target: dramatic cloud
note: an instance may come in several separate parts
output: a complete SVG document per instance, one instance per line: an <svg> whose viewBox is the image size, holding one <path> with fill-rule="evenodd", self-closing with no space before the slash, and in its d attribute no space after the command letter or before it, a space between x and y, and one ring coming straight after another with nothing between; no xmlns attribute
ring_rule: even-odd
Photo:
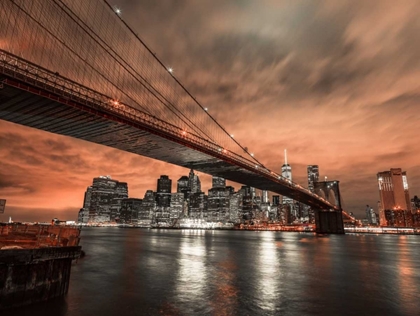
<svg viewBox="0 0 420 316"><path fill-rule="evenodd" d="M174 69L174 74L214 116L269 168L279 171L283 161L283 149L288 149L294 180L306 185L306 164L319 164L322 177L340 180L343 198L347 209L361 215L366 204L375 205L378 197L375 173L397 167L407 171L411 195L420 194L419 130L420 114L420 46L418 42L420 1L380 1L273 1L218 0L208 1L141 1L127 0L118 2L124 19L152 49L163 62ZM40 209L74 209L75 214L82 204L84 190L95 176L109 173L116 179L129 182L130 196L142 197L147 188L155 189L156 179L162 174L169 174L174 183L187 170L119 151L31 129L0 121L0 156L1 162L0 195L6 198L18 217L19 208L36 207ZM204 180L207 190L209 177Z"/></svg>

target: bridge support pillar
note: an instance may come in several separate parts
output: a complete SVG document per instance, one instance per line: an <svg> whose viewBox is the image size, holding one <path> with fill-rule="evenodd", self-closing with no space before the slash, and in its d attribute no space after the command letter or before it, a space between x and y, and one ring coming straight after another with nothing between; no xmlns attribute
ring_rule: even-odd
<svg viewBox="0 0 420 316"><path fill-rule="evenodd" d="M342 215L342 211L333 211L317 209L315 211L315 215L316 233L321 234L326 234L324 233L333 234L344 234L344 227Z"/></svg>

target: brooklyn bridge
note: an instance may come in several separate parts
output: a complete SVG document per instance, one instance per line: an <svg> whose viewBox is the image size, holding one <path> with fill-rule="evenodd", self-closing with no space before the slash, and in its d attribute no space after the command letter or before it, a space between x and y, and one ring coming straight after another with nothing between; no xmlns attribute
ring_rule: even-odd
<svg viewBox="0 0 420 316"><path fill-rule="evenodd" d="M164 64L120 16L119 12L104 1L62 0L44 1L24 1L13 0L0 2L0 107L0 119L46 131L76 138L159 160L276 193L288 197L312 207L315 211L317 233L344 233L342 211L340 199L329 200L326 194L322 197L287 179L269 168L228 132L229 126L222 126L174 75L172 69Z"/></svg>

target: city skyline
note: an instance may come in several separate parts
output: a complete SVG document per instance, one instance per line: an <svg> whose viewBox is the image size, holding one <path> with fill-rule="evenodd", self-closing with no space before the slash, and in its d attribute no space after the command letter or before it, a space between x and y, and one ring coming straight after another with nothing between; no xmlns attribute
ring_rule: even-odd
<svg viewBox="0 0 420 316"><path fill-rule="evenodd" d="M400 167L407 172L410 196L420 195L420 167L418 161L418 129L419 113L416 109L420 94L418 80L420 50L413 44L420 27L416 19L416 1L406 1L407 5L396 8L387 3L366 7L360 2L320 5L296 1L292 4L267 2L259 5L231 2L205 2L198 4L159 5L152 2L133 4L128 1L120 1L122 16L168 66L173 67L174 73L226 128L266 166L280 173L283 162L283 150L287 147L294 180L307 188L306 165L320 165L320 179L339 180L346 209L362 216L366 204L375 205L379 198L375 174L383 170ZM80 206L86 184L95 176L107 174L132 185L133 196L143 196L161 174L171 174L173 178L186 174L186 169L108 148L0 121L0 158L3 165L0 176L0 198L7 198L6 213L0 216L1 221L11 216L20 220L47 219L75 214ZM210 187L211 177L200 174L204 190Z"/></svg>

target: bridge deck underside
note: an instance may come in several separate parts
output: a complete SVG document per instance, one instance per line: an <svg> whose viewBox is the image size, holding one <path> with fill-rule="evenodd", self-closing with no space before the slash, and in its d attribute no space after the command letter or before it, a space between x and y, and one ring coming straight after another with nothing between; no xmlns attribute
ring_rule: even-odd
<svg viewBox="0 0 420 316"><path fill-rule="evenodd" d="M163 161L176 165L189 168L212 175L222 177L229 180L290 197L313 207L325 208L325 204L308 194L275 182L259 174L233 164L182 144L154 134L127 123L112 120L112 118L94 114L12 87L4 85L0 92L0 119L58 134L73 137Z"/></svg>

